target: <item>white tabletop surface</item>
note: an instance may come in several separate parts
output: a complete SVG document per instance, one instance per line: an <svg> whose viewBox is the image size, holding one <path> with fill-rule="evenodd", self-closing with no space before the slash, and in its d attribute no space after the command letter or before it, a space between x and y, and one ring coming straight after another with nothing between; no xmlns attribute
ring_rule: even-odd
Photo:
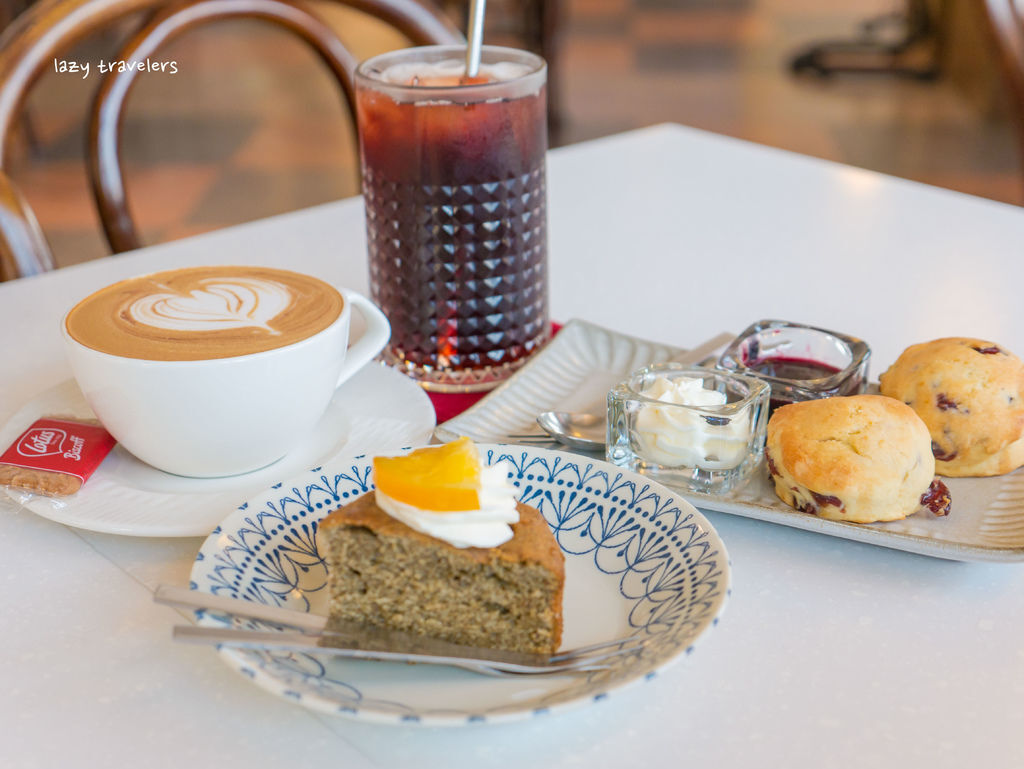
<svg viewBox="0 0 1024 769"><path fill-rule="evenodd" d="M1024 767L1024 566L942 561L723 514L708 513L732 556L734 588L722 621L693 655L651 680L577 711L505 725L447 729L378 726L315 714L259 690L225 666L211 649L174 645L169 629L181 616L150 601L158 582L185 584L200 539L141 539L78 531L8 506L0 508L0 724L0 767L265 767L289 765L362 767L621 766L662 767ZM689 347L723 329L737 331L757 319L777 316L857 334L873 345L876 375L908 344L945 335L981 335L1024 353L1024 210L674 126L663 126L555 151L549 160L551 307L553 319L581 318L658 341ZM245 262L296 268L363 291L367 284L361 202L355 198L0 286L0 424L34 394L70 376L59 345L58 319L75 300L117 278L185 264Z"/></svg>

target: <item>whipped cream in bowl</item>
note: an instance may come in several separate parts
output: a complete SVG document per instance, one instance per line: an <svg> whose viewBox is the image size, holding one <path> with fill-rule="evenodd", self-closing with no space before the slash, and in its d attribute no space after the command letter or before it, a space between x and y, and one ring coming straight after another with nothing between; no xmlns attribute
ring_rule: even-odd
<svg viewBox="0 0 1024 769"><path fill-rule="evenodd" d="M613 389L608 396L608 433L607 458L613 463L651 476L668 485L705 493L724 493L744 483L763 456L770 388L759 379L673 363L647 366Z"/></svg>
<svg viewBox="0 0 1024 769"><path fill-rule="evenodd" d="M637 418L636 428L638 436L644 445L644 453L655 461L668 466L693 465L706 469L730 469L739 465L745 457L750 437L749 420L719 413L717 408L727 404L727 395L719 390L706 389L702 379L681 376L676 379L657 374L641 391L642 395L658 403L641 410ZM688 408L678 409L672 406L684 406Z"/></svg>
<svg viewBox="0 0 1024 769"><path fill-rule="evenodd" d="M377 489L375 493L376 504L385 512L415 530L447 542L457 548L474 547L489 548L499 546L513 537L511 525L519 521L515 488L509 480L511 464L503 461L493 465L480 467L480 483L478 489L479 509L459 511L428 510L393 498Z"/></svg>

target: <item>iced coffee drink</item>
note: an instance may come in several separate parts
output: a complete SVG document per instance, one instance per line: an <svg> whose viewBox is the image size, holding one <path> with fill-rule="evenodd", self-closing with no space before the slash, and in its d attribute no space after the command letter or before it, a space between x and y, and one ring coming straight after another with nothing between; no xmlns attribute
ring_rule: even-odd
<svg viewBox="0 0 1024 769"><path fill-rule="evenodd" d="M357 101L372 297L392 322L392 336L385 358L423 383L428 389L469 391L490 388L505 378L545 342L549 333L547 295L545 157L547 145L545 90L546 67L542 59L524 51L484 46L479 76L465 78L463 47L412 48L379 56L362 63L357 72Z"/></svg>

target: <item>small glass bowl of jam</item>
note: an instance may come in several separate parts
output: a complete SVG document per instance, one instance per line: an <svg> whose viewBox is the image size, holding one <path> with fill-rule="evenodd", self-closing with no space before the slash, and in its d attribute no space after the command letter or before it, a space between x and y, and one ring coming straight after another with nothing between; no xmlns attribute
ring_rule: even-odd
<svg viewBox="0 0 1024 769"><path fill-rule="evenodd" d="M771 409L797 401L863 393L867 383L870 348L863 340L840 333L802 324L778 320L764 320L754 323L733 340L720 357L717 366L720 370L761 378L771 386Z"/></svg>

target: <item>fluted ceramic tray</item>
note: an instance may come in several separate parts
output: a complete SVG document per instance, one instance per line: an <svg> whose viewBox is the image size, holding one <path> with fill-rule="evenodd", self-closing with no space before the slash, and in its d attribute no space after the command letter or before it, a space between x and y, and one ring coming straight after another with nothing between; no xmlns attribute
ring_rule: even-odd
<svg viewBox="0 0 1024 769"><path fill-rule="evenodd" d="M698 638L718 621L730 588L730 569L725 547L706 517L662 485L601 461L545 449L481 445L481 455L489 465L506 460L520 500L541 510L566 558L563 648L637 635L650 639L641 652L621 657L607 670L576 676L560 675L495 679L452 668L350 660L310 653L221 648L220 653L229 666L271 693L321 712L382 723L452 726L530 718L600 701L622 687L651 679L657 671L691 652ZM192 589L325 614L327 570L317 537L318 521L330 511L373 488L370 456L340 459L268 489L229 515L203 544L191 573Z"/></svg>
<svg viewBox="0 0 1024 769"><path fill-rule="evenodd" d="M952 495L952 512L942 519L923 511L898 522L859 524L831 521L794 510L776 498L765 467L760 467L745 487L725 495L701 495L678 490L679 495L699 508L733 514L861 542L946 559L966 561L1024 561L1024 468L1004 477L944 479ZM544 410L589 411L596 413L604 401L604 391L641 366L667 359L679 350L622 334L581 321L572 321L530 362L505 383L464 413L438 427L434 434L446 441L465 434L477 441L493 442L506 441L509 434L536 432L535 416Z"/></svg>
<svg viewBox="0 0 1024 769"><path fill-rule="evenodd" d="M544 410L605 413L607 392L633 371L649 364L667 361L682 350L674 347L624 335L578 319L568 322L534 358L508 380L470 408L436 428L435 435L441 440L447 441L465 435L479 442L506 442L509 435L540 432L535 417Z"/></svg>

